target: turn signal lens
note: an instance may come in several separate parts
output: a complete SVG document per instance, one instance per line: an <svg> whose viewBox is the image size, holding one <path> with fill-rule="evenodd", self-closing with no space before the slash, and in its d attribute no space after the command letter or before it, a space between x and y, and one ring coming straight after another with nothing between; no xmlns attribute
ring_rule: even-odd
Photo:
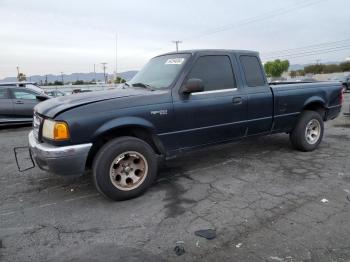
<svg viewBox="0 0 350 262"><path fill-rule="evenodd" d="M54 140L65 140L69 139L70 136L69 135L68 125L66 123L62 122L56 122L54 128Z"/></svg>
<svg viewBox="0 0 350 262"><path fill-rule="evenodd" d="M63 122L59 122L47 119L45 119L44 122L42 132L43 137L53 140L59 141L63 140L67 140L70 138L69 129L67 123Z"/></svg>

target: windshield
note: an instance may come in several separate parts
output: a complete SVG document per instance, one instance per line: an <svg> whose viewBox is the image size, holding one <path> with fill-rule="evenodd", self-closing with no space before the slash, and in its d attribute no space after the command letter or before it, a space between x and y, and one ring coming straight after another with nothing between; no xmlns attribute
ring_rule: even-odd
<svg viewBox="0 0 350 262"><path fill-rule="evenodd" d="M152 59L145 65L141 71L140 70L128 84L135 85L143 84L149 86L155 89L166 88L170 86L177 76L180 71L183 67L190 56L190 54L173 54L171 55L167 55L156 57Z"/></svg>

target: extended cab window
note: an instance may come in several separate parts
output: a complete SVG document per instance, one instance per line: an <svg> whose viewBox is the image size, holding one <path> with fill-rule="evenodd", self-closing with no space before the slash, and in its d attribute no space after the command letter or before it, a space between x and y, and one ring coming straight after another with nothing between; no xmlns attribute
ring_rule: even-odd
<svg viewBox="0 0 350 262"><path fill-rule="evenodd" d="M235 78L234 77L230 60L228 56L202 56L196 61L187 78L188 79L194 78L201 79L204 85L204 90L207 91L226 89L236 88Z"/></svg>
<svg viewBox="0 0 350 262"><path fill-rule="evenodd" d="M247 84L250 87L263 86L265 85L265 80L261 66L259 61L256 56L251 56L243 55L245 56L240 56L240 60L243 68L245 77Z"/></svg>

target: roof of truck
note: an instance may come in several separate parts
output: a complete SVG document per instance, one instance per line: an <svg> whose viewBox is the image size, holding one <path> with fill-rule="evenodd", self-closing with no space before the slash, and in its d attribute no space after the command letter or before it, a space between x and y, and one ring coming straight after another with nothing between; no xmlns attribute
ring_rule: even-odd
<svg viewBox="0 0 350 262"><path fill-rule="evenodd" d="M160 56L166 55L177 54L189 53L193 55L195 54L199 54L203 53L208 54L208 53L217 54L227 53L228 52L232 53L247 54L251 54L258 55L260 54L256 51L246 50L240 50L222 49L193 49L191 50L180 50L179 52L173 51L175 52L170 52L159 55Z"/></svg>

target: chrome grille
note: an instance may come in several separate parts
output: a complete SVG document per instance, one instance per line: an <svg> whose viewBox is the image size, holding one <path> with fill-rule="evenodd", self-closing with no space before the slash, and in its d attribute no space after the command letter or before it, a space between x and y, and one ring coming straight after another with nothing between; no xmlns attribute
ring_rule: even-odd
<svg viewBox="0 0 350 262"><path fill-rule="evenodd" d="M34 112L33 121L33 133L36 140L39 140L39 133L40 127L42 120L42 118L38 115L35 113Z"/></svg>

